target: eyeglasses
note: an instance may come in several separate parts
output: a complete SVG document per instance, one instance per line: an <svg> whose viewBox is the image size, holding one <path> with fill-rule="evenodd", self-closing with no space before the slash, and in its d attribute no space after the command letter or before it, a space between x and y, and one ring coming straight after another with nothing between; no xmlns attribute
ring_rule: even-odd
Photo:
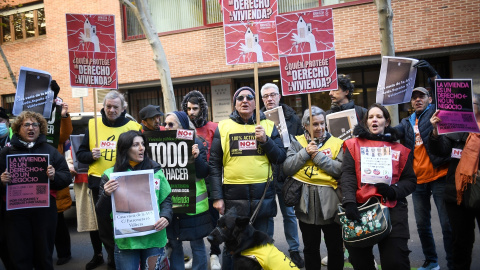
<svg viewBox="0 0 480 270"><path fill-rule="evenodd" d="M278 95L280 94L278 93L269 93L271 94L266 94L261 97L264 99L268 99L269 97L273 98L277 96Z"/></svg>
<svg viewBox="0 0 480 270"><path fill-rule="evenodd" d="M28 128L26 129L30 128L31 125L33 128L38 128L40 125L40 123L25 123L24 125L23 123L23 127Z"/></svg>
<svg viewBox="0 0 480 270"><path fill-rule="evenodd" d="M174 127L174 123L170 122L168 123L166 122L162 124L162 126L167 127L168 125L169 128L173 128Z"/></svg>
<svg viewBox="0 0 480 270"><path fill-rule="evenodd" d="M246 96L237 96L236 100L242 102L244 99L245 97L248 101L252 101L254 98L254 96L250 94Z"/></svg>

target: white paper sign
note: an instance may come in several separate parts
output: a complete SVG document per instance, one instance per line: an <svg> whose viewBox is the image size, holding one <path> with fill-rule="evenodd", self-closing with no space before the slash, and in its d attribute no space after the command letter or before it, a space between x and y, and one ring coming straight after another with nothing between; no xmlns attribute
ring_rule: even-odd
<svg viewBox="0 0 480 270"><path fill-rule="evenodd" d="M380 183L384 183L390 185L392 180L392 152L391 147L360 147L361 159L361 183L373 184Z"/></svg>
<svg viewBox="0 0 480 270"><path fill-rule="evenodd" d="M355 109L350 109L326 115L326 121L328 130L333 136L338 138L344 140L344 141L353 137L353 129L358 123L356 115Z"/></svg>
<svg viewBox="0 0 480 270"><path fill-rule="evenodd" d="M278 105L278 107L265 111L264 113L267 118L268 119L274 122L277 129L283 141L284 147L287 148L290 146L290 141L287 124L286 123L282 107Z"/></svg>

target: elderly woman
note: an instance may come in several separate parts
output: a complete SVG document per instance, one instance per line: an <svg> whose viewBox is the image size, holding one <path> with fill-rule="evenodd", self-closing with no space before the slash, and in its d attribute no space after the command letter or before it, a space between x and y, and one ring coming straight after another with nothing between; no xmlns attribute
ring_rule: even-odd
<svg viewBox="0 0 480 270"><path fill-rule="evenodd" d="M142 269L146 269L146 263L149 256L162 256L164 253L164 248L167 242L166 231L165 229L171 221L172 217L171 189L158 163L152 160L146 155L145 136L139 131L130 130L120 135L117 144L117 151L118 155L114 167L107 169L104 173L101 179L99 199L96 206L98 216L105 216L109 217L112 211L111 194L120 186L116 180L110 179L110 174L114 172L119 172L154 169L154 178L160 180L159 189L155 189L155 192L159 209L159 219L155 224L156 233L140 236L115 239L115 247L114 254L116 269L138 269L139 264Z"/></svg>
<svg viewBox="0 0 480 270"><path fill-rule="evenodd" d="M299 221L299 226L302 233L304 245L305 266L306 270L321 268L321 258L320 254L321 232L323 231L328 254L328 269L343 269L344 260L343 253L343 243L341 235L341 226L334 221L337 216L337 206L340 200L337 194L338 185L337 180L341 174L341 165L343 154L342 147L343 141L325 131L325 112L316 106L312 106L312 117L313 135L309 131L310 121L309 117L310 113L308 109L303 113L302 122L305 135L291 136L291 142L283 168L284 173L303 183L301 197L295 208L295 213Z"/></svg>
<svg viewBox="0 0 480 270"><path fill-rule="evenodd" d="M51 191L50 194L49 207L41 208L29 208L12 210L6 212L5 222L5 230L8 231L7 238L7 243L9 250L9 254L15 269L53 269L52 258L55 236L55 230L57 222L57 209L53 191L62 189L68 186L71 182L71 176L65 159L55 148L48 144L46 140L47 128L47 123L41 114L28 111L23 111L15 120L12 125L13 135L11 139L11 146L3 148L0 154L0 163L1 179L4 189L12 179L8 169L6 167L7 159L7 155L26 154L49 154L49 164L46 172L38 172L38 174L42 173L48 176Z"/></svg>
<svg viewBox="0 0 480 270"><path fill-rule="evenodd" d="M345 141L345 151L342 166L342 175L340 180L346 217L350 220L360 220L358 205L365 203L370 198L376 196L380 198L383 204L389 207L392 229L389 235L378 243L382 269L389 269L404 270L410 269L408 242L409 237L408 220L408 210L406 196L410 195L416 188L416 176L413 170L411 155L409 156L410 150L396 142L396 131L390 125L391 121L389 113L382 105L377 103L370 106L362 123L355 127L354 133L356 137ZM383 183L371 184L363 183L361 173L362 159L366 158L362 153L374 152L375 148L388 147L394 155L386 170L391 172L391 185ZM373 253L373 246L363 248L346 245L349 252L349 257L354 269L371 270L376 269Z"/></svg>
<svg viewBox="0 0 480 270"><path fill-rule="evenodd" d="M185 269L182 241L190 241L193 257L192 270L207 270L207 257L206 250L203 238L207 236L213 229L208 210L208 201L207 190L204 178L208 176L208 165L206 159L206 150L201 141L195 137L195 143L192 148L192 154L195 159L196 179L196 213L187 214L175 213L172 223L167 229L168 238L172 248L172 252L170 257L171 263L170 269L174 270ZM188 115L182 111L174 111L166 114L165 123L165 129L169 130L186 129L195 130L193 123L189 120Z"/></svg>

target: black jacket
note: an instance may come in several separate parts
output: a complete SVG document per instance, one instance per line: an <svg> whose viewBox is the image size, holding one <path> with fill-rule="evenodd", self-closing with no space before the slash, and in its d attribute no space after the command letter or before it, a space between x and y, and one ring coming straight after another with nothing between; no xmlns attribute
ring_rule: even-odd
<svg viewBox="0 0 480 270"><path fill-rule="evenodd" d="M225 199L226 211L231 207L235 207L240 211L240 215L251 216L257 205L265 189L266 183L252 184L222 185L223 161L223 152L221 144L220 134L217 127L212 143L209 163L211 182L211 200ZM286 152L279 134L275 126L270 137L267 136L267 141L259 144L265 152L268 159L271 164L281 164L286 158ZM271 217L276 215L277 209L275 199L275 192L272 184L268 189L257 217ZM231 120L239 124L254 125L255 113L250 120L246 124L236 110L230 116ZM260 120L266 119L264 114L260 111ZM247 168L253 170L256 168Z"/></svg>
<svg viewBox="0 0 480 270"><path fill-rule="evenodd" d="M96 212L99 217L109 218L111 221L110 214L112 213L112 209L111 196L107 196L104 192L104 184L110 180L104 173L101 178L101 181L99 189L99 197L98 201L96 205ZM172 209L171 192L160 205L160 210L159 217L165 217L170 223L172 219L173 211ZM132 168L130 165L130 170L134 171L141 170L146 170L153 169L155 174L157 171L161 169L161 166L156 162L146 157L142 162L138 164Z"/></svg>
<svg viewBox="0 0 480 270"><path fill-rule="evenodd" d="M397 202L396 206L390 209L392 227L392 231L389 237L394 237L409 238L408 215L408 210L406 196L410 195L416 188L416 176L413 170L411 155L409 158L403 170L398 182L393 186L397 197ZM339 180L344 198L343 201L344 204L356 199L357 183L355 161L348 149L349 148L345 148L342 165L342 175L340 181ZM385 133L389 133L393 136L378 136L370 133L362 124L355 126L354 135L359 137L377 141L386 141L393 142L397 139L394 128L386 127Z"/></svg>
<svg viewBox="0 0 480 270"><path fill-rule="evenodd" d="M450 133L452 134L441 135L435 138L431 133L429 137L429 142L431 149L432 153L441 157L451 157L452 149L454 148L463 150L467 139L470 133ZM455 183L455 173L460 159L456 158L451 158L449 165L448 171L446 177L446 181L444 195L444 201L451 203L457 203L457 195Z"/></svg>
<svg viewBox="0 0 480 270"><path fill-rule="evenodd" d="M301 135L304 133L303 127L302 127L300 118L297 115L294 109L290 107L285 104L280 103L279 105L282 106L288 131L289 134L294 136ZM273 165L274 175L274 180L279 182L282 183L285 181L286 177L284 173L283 172L282 164L278 164L280 165ZM260 111L265 112L266 108L264 106Z"/></svg>
<svg viewBox="0 0 480 270"><path fill-rule="evenodd" d="M49 164L53 166L55 170L55 176L53 181L50 181L50 189L55 190L60 190L68 187L71 182L72 184L72 178L68 166L64 157L59 153L57 149L47 143L45 135L41 134L38 138L35 144L32 148L27 148L24 144L20 142L16 134L14 134L11 139L11 147L4 147L0 153L0 168L1 172L5 172L6 168L7 155L20 154L49 154Z"/></svg>
<svg viewBox="0 0 480 270"><path fill-rule="evenodd" d="M354 101L352 100L351 99L348 103L340 105L341 106L332 106L332 108L326 112L327 115L333 113L351 109L355 109L356 114L357 118L357 122L360 123L362 122L365 114L366 114L367 110L367 109L357 105L354 105Z"/></svg>
<svg viewBox="0 0 480 270"><path fill-rule="evenodd" d="M430 122L430 118L435 112L435 107L431 103L420 115L418 118L418 126L421 138L426 149L427 153L434 168L436 168L442 165L451 159L448 157L438 156L432 153L432 148L429 143L429 135L433 128ZM416 118L416 114L415 112L408 117L401 120L400 124L394 127L398 135L398 139L404 139L404 146L411 150L410 154L413 158L414 153L415 143L415 135L413 127L414 127Z"/></svg>

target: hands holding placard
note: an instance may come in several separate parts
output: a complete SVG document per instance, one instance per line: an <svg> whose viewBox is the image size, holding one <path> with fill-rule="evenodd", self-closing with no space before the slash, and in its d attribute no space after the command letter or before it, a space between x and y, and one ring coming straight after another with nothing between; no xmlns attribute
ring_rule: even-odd
<svg viewBox="0 0 480 270"><path fill-rule="evenodd" d="M432 133L434 137L436 137L438 136L437 125L440 121L441 123L441 119L437 116L439 112L439 110L437 110L432 116L430 120L431 123L433 128Z"/></svg>
<svg viewBox="0 0 480 270"><path fill-rule="evenodd" d="M11 178L10 173L6 170L4 170L6 171L1 174L1 180L3 184L4 185L6 186L11 180Z"/></svg>

